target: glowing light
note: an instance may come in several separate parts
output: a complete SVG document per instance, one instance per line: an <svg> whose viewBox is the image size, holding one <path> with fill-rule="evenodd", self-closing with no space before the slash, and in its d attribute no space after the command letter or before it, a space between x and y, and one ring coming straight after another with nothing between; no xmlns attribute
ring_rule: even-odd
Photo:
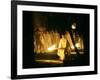
<svg viewBox="0 0 100 80"><path fill-rule="evenodd" d="M76 29L76 26L72 25L72 29Z"/></svg>
<svg viewBox="0 0 100 80"><path fill-rule="evenodd" d="M62 64L64 62L57 60L35 60L38 62L46 63L50 63L51 65L51 63L54 64Z"/></svg>
<svg viewBox="0 0 100 80"><path fill-rule="evenodd" d="M80 44L78 43L77 43L74 45L78 48L80 48Z"/></svg>
<svg viewBox="0 0 100 80"><path fill-rule="evenodd" d="M48 50L51 51L56 49L56 45L54 45L50 47L49 46Z"/></svg>
<svg viewBox="0 0 100 80"><path fill-rule="evenodd" d="M73 46L70 48L75 49L75 47Z"/></svg>

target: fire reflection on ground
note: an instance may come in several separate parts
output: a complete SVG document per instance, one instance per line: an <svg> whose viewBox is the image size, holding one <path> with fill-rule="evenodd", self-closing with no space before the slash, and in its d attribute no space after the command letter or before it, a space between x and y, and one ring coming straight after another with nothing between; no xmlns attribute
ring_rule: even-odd
<svg viewBox="0 0 100 80"><path fill-rule="evenodd" d="M38 62L47 63L58 64L62 64L64 62L57 60L35 60Z"/></svg>

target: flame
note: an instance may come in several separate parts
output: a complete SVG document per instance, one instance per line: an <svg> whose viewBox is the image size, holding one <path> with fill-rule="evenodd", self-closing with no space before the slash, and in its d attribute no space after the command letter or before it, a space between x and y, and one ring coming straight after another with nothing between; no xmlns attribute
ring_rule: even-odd
<svg viewBox="0 0 100 80"><path fill-rule="evenodd" d="M79 47L79 43L77 43L74 45L78 48Z"/></svg>
<svg viewBox="0 0 100 80"><path fill-rule="evenodd" d="M79 45L81 44L77 43L74 45L78 48L81 46ZM70 47L74 50L76 48L73 46Z"/></svg>
<svg viewBox="0 0 100 80"><path fill-rule="evenodd" d="M56 45L53 45L47 49L50 51L55 50L56 49Z"/></svg>
<svg viewBox="0 0 100 80"><path fill-rule="evenodd" d="M71 46L71 49L75 49L75 47L73 46Z"/></svg>
<svg viewBox="0 0 100 80"><path fill-rule="evenodd" d="M78 43L77 43L74 45L78 48L80 48L80 44ZM76 48L73 46L70 47L74 50Z"/></svg>
<svg viewBox="0 0 100 80"><path fill-rule="evenodd" d="M81 44L77 43L74 45L78 48L81 46L79 45Z"/></svg>

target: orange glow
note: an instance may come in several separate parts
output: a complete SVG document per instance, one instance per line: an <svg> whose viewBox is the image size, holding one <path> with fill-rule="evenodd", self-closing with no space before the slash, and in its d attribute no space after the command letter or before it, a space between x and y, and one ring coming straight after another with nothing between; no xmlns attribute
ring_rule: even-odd
<svg viewBox="0 0 100 80"><path fill-rule="evenodd" d="M78 43L77 43L74 45L78 48L80 48L80 44Z"/></svg>
<svg viewBox="0 0 100 80"><path fill-rule="evenodd" d="M56 45L52 45L52 46L48 48L48 51L52 51L56 49Z"/></svg>
<svg viewBox="0 0 100 80"><path fill-rule="evenodd" d="M58 64L62 64L64 62L57 60L36 60L37 62L48 63Z"/></svg>
<svg viewBox="0 0 100 80"><path fill-rule="evenodd" d="M73 46L71 46L71 49L74 50L76 48Z"/></svg>

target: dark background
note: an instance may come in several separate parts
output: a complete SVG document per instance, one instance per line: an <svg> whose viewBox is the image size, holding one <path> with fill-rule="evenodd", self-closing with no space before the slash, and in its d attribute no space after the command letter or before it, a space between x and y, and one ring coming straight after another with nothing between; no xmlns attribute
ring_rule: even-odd
<svg viewBox="0 0 100 80"><path fill-rule="evenodd" d="M33 20L34 16L33 15L37 13L41 14L42 16L46 16L47 18L47 20L45 22L45 27L46 27L48 31L55 30L56 30L61 34L65 32L66 30L71 31L71 26L73 22L76 22L77 24L77 29L75 29L79 32L78 33L83 35L84 43L85 50L85 54L84 56L86 57L82 57L85 59L81 60L81 61L81 65L80 64L80 63L75 63L74 62L75 66L80 66L82 65L82 61L84 66L85 65L89 65L89 25L90 27L89 22L89 14L81 14L69 13L71 14L65 13L56 13L40 12L35 12L27 11L23 11L23 68L27 68L38 67L40 67L35 65L37 64L34 64L34 60L35 54L32 49L34 48L33 43L33 33L34 35L33 29L36 27L33 25L36 25L32 22L34 22L34 18Z"/></svg>

